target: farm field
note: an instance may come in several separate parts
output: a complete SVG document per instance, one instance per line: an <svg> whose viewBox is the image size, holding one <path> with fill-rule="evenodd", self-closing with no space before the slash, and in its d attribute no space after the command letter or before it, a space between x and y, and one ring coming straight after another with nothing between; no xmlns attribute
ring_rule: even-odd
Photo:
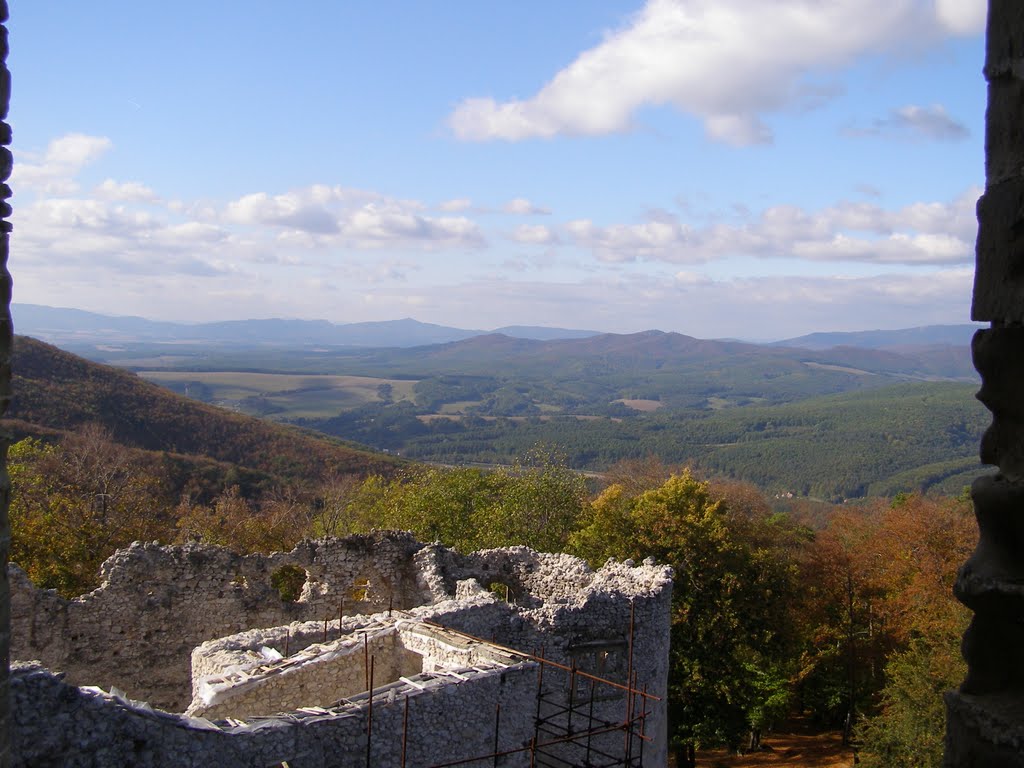
<svg viewBox="0 0 1024 768"><path fill-rule="evenodd" d="M247 413L271 417L277 420L299 418L327 418L341 411L377 402L414 402L414 381L360 376L219 371L159 371L139 371L141 378L193 398Z"/></svg>

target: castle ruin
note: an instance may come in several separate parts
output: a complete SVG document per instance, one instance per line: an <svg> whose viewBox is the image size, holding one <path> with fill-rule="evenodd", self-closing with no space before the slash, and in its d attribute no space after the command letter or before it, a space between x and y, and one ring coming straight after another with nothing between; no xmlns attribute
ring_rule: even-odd
<svg viewBox="0 0 1024 768"><path fill-rule="evenodd" d="M577 558L514 547L463 555L436 544L424 546L407 533L390 532L304 542L288 553L240 556L218 547L195 544L174 547L137 543L105 562L101 587L72 601L33 586L18 568L11 566L12 654L33 662L14 666L10 680L15 714L11 765L308 766L576 765L665 766L671 569L648 561L640 565L610 561L595 573ZM280 588L280 574L296 575L293 594Z"/></svg>

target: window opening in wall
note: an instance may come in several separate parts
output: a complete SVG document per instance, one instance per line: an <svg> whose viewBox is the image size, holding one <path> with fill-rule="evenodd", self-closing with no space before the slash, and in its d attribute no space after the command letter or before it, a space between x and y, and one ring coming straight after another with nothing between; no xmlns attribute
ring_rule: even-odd
<svg viewBox="0 0 1024 768"><path fill-rule="evenodd" d="M369 593L370 582L368 578L359 578L354 580L352 589L350 591L350 598L357 601L364 601L368 599Z"/></svg>
<svg viewBox="0 0 1024 768"><path fill-rule="evenodd" d="M277 590L282 601L287 602L298 602L308 578L308 573L301 567L294 565L284 565L272 572L270 579L272 587Z"/></svg>
<svg viewBox="0 0 1024 768"><path fill-rule="evenodd" d="M505 602L510 603L512 602L511 598L513 594L510 589L509 585L501 582L493 582L489 584L488 590L497 597Z"/></svg>

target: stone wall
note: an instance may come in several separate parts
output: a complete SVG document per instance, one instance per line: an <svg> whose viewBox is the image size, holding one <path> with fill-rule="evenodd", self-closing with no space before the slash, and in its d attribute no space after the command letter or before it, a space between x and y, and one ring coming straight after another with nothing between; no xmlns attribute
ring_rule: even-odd
<svg viewBox="0 0 1024 768"><path fill-rule="evenodd" d="M173 547L137 543L116 553L102 565L102 586L74 600L64 600L54 592L37 590L19 569L11 568L12 658L39 661L66 674L69 683L119 687L132 696L169 710L182 711L190 700L190 660L192 649L206 640L248 629L338 616L342 601L346 613L369 613L390 606L405 609L431 600L430 594L419 580L413 555L422 547L410 534L393 533L300 543L291 553L241 556L222 548L195 544ZM272 573L286 564L305 568L309 576L298 602L285 602L271 583Z"/></svg>
<svg viewBox="0 0 1024 768"><path fill-rule="evenodd" d="M414 676L423 671L423 656L405 649L394 624L370 624L360 632L330 642L313 644L299 652L285 656L259 641L256 647L225 653L217 648L223 641L207 642L193 653L193 700L185 713L210 719L245 718L307 707L329 707L340 700L368 690L367 681L372 670L375 685L396 681L402 676ZM221 658L218 668L208 671L210 651ZM237 635L226 642L236 643Z"/></svg>
<svg viewBox="0 0 1024 768"><path fill-rule="evenodd" d="M516 749L527 743L533 732L533 711L522 703L531 700L537 677L532 665L475 674L437 689L409 686L398 692L393 688L374 692L372 734L367 729L369 712L365 696L328 711L295 712L285 716L232 725L166 713L96 689L72 687L39 666L19 664L12 669L11 684L15 724L12 743L14 768L124 768L171 768L280 766L285 761L290 768L363 768L367 766L402 766L404 732L406 767L421 768L492 751L496 711L501 706L499 750ZM509 768L529 766L529 754L524 752L504 758L500 764ZM468 762L469 768L494 765L492 760ZM368 740L370 749L369 764L366 754Z"/></svg>
<svg viewBox="0 0 1024 768"><path fill-rule="evenodd" d="M338 701L366 691L371 677L374 688L386 687L405 679L451 672L454 680L468 669L508 668L524 662L524 657L503 652L489 644L471 641L445 628L428 624L411 614L397 611L392 617L382 613L355 627L346 627L347 635L327 642L311 644L299 652L285 655L271 644L282 636L279 631L252 631L205 643L193 652L193 700L185 714L210 719L245 718L303 708L334 706Z"/></svg>
<svg viewBox="0 0 1024 768"><path fill-rule="evenodd" d="M368 697L364 691L328 709L366 674L361 662L338 665L338 678L318 687L317 666L362 653L350 636L387 622L387 606L412 620L466 635L456 643L424 632L406 638L410 649L429 658L427 667L418 659L418 685L400 681L374 690L373 765L400 765L397 744L402 731L395 703L410 695L410 729L432 729L433 752L407 765L431 765L453 759L450 746L467 741L467 755L489 753L499 706L503 749L521 749L534 734L538 684L531 656L544 656L544 718L591 692L596 719L619 724L635 705L646 711L644 766L666 764L666 716L671 570L653 563L610 562L594 573L579 559L516 547L463 555L436 545L421 545L402 532L367 537L304 543L291 553L241 557L216 547L137 545L116 554L104 566L102 587L72 602L34 588L13 568L15 635L20 659L41 658L72 682L116 686L135 697L182 710L189 698L189 659L192 648L215 637L194 655L197 702L191 712L259 720L244 727L230 721L217 725L127 704L122 697L71 688L36 667L21 670L19 684L42 695L39 705L26 704L17 725L15 756L18 764L57 765L75 749L89 765L122 764L130 747L133 765L159 764L148 753L165 743L179 765L249 764L323 765L352 749L365 761ZM305 567L309 578L297 603L285 603L270 586L270 574L285 563ZM375 679L413 678L413 659L395 652L384 632L374 643L385 667ZM456 669L480 643L515 649L523 658L492 670L481 664ZM217 708L218 685L235 686L245 709ZM656 699L628 698L622 687L630 675ZM620 731L593 739L595 748L623 749ZM340 598L346 597L346 613L378 611L378 615L335 617ZM600 685L597 694L584 672L617 682ZM518 752L503 759L503 765L526 765ZM257 710L291 707L303 704L282 716ZM367 591L358 604L350 603L353 587ZM262 684L273 697L255 693Z"/></svg>

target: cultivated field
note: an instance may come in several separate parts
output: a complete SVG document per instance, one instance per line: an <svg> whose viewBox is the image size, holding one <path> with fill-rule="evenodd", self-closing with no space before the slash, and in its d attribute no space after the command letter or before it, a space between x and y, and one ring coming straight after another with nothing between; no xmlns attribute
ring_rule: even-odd
<svg viewBox="0 0 1024 768"><path fill-rule="evenodd" d="M389 385L391 401L414 400L413 389L416 381L357 376L258 373L238 372L140 371L138 375L147 380L194 398L243 411L279 418L330 418L342 411L372 402L383 400L381 385Z"/></svg>

